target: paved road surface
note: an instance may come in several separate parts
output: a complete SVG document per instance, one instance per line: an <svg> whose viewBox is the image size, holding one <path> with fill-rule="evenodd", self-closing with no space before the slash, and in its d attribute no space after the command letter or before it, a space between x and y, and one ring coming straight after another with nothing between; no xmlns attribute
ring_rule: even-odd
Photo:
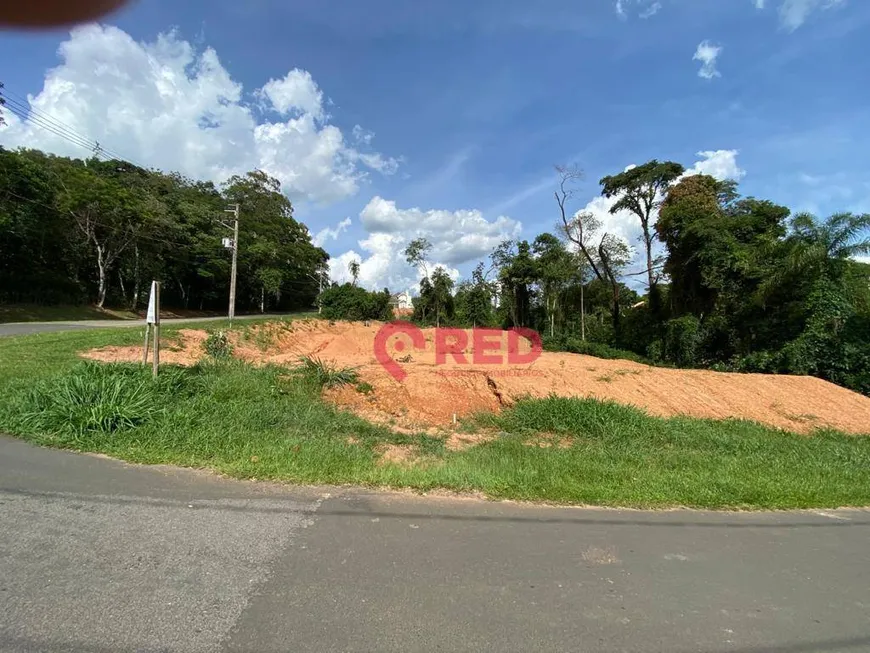
<svg viewBox="0 0 870 653"><path fill-rule="evenodd" d="M0 336L20 335L45 332L75 330L99 328L140 327L144 325L144 320L87 320L86 321L42 322L0 323ZM161 324L166 325L203 322L225 319L219 316L217 317L161 319ZM235 320L239 320L288 317L286 314L272 314L236 316Z"/></svg>
<svg viewBox="0 0 870 653"><path fill-rule="evenodd" d="M777 653L870 651L870 511L843 511L765 514L611 511L540 507L329 488L292 488L228 481L197 472L160 467L136 467L97 457L41 449L0 437L0 651L57 653L166 652L498 651L596 651Z"/></svg>

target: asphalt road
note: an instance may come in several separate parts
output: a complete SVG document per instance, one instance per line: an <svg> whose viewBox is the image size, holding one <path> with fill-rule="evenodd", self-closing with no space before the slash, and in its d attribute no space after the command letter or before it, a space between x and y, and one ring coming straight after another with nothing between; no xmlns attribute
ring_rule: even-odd
<svg viewBox="0 0 870 653"><path fill-rule="evenodd" d="M644 512L542 507L331 488L294 488L228 481L207 474L172 468L131 466L102 458L42 449L0 437L0 651L98 653L117 651L157 652L514 651L767 652L870 651L870 511L767 513Z"/></svg>
<svg viewBox="0 0 870 653"><path fill-rule="evenodd" d="M86 320L86 321L0 323L0 337L4 336L21 335L46 332L76 330L99 328L143 327L144 320ZM161 319L161 325L167 325L204 322L226 319L219 316L218 317ZM236 316L236 320L279 318L288 316L285 314L258 314L254 315Z"/></svg>

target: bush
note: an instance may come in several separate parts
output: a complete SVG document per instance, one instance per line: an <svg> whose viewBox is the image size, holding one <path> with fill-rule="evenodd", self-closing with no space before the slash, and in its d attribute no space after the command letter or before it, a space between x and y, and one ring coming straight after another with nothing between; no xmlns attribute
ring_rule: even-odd
<svg viewBox="0 0 870 653"><path fill-rule="evenodd" d="M621 320L618 347L642 354L647 353L655 340L659 338L661 330L661 324L647 304L627 309L623 312ZM608 341L603 338L592 335L591 339L598 341Z"/></svg>
<svg viewBox="0 0 870 653"><path fill-rule="evenodd" d="M678 318L672 319L665 323L663 343L663 359L673 362L682 367L690 367L699 364L700 345L704 339L700 322L694 315L686 315Z"/></svg>
<svg viewBox="0 0 870 653"><path fill-rule="evenodd" d="M20 418L24 425L38 432L56 435L63 442L75 443L88 433L108 434L139 426L161 412L164 401L183 392L188 386L188 371L178 368L162 368L158 380L152 379L150 370L137 365L103 364L89 362L78 366L65 374L39 383L25 396Z"/></svg>
<svg viewBox="0 0 870 653"><path fill-rule="evenodd" d="M304 356L300 358L300 365L296 370L319 388L333 388L356 383L358 379L358 374L354 368L337 368L315 357Z"/></svg>
<svg viewBox="0 0 870 653"><path fill-rule="evenodd" d="M556 336L552 337L543 336L543 348L548 351L559 351L587 355L605 359L613 359L628 360L652 366L653 362L631 351L617 349L602 343L586 341L585 342L576 337Z"/></svg>
<svg viewBox="0 0 870 653"><path fill-rule="evenodd" d="M347 320L352 321L375 320L387 321L393 319L393 312L390 303L390 293L386 289L380 292L370 292L362 288L347 283L343 285L336 285L324 291L320 297L323 318L330 320Z"/></svg>
<svg viewBox="0 0 870 653"><path fill-rule="evenodd" d="M203 347L207 355L212 358L218 360L230 358L232 356L233 348L228 338L227 333L222 331L210 332L203 343Z"/></svg>

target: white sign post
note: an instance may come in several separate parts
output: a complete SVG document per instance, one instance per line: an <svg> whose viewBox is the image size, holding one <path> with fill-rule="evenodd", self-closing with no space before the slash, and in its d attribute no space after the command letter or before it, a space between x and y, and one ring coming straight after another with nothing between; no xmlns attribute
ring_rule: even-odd
<svg viewBox="0 0 870 653"><path fill-rule="evenodd" d="M153 376L156 377L158 373L159 361L159 329L160 321L159 317L160 311L160 283L153 280L151 289L146 317L146 326L143 359L143 365L147 363L149 340L149 332L153 324Z"/></svg>

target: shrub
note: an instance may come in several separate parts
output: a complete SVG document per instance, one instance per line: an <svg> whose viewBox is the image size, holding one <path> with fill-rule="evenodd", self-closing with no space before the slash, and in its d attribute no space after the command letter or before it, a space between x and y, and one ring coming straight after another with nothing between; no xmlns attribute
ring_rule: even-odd
<svg viewBox="0 0 870 653"><path fill-rule="evenodd" d="M604 359L615 359L628 360L644 364L653 365L652 361L630 351L616 349L605 344L597 342L583 341L578 338L559 336L552 337L544 336L543 341L544 349L548 351L561 351L592 356Z"/></svg>
<svg viewBox="0 0 870 653"><path fill-rule="evenodd" d="M233 348L229 340L226 332L221 331L211 332L203 343L203 347L207 355L215 360L226 359L232 356Z"/></svg>
<svg viewBox="0 0 870 653"><path fill-rule="evenodd" d="M333 388L356 383L358 379L358 374L354 368L337 368L316 357L304 356L300 358L300 365L296 370L319 388Z"/></svg>
<svg viewBox="0 0 870 653"><path fill-rule="evenodd" d="M693 315L687 315L669 320L665 325L665 333L663 341L663 358L673 362L680 366L690 367L698 364L701 344L703 337L700 321Z"/></svg>
<svg viewBox="0 0 870 653"><path fill-rule="evenodd" d="M380 292L371 292L359 287L347 283L343 285L336 285L324 291L320 297L323 318L330 320L347 320L351 321L378 320L386 321L392 319L393 313L390 304L390 293L386 289Z"/></svg>

